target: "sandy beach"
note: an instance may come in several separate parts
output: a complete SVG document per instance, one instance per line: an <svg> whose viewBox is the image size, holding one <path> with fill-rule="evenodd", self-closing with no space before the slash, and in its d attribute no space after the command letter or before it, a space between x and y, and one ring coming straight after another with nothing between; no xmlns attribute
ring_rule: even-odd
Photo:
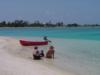
<svg viewBox="0 0 100 75"><path fill-rule="evenodd" d="M49 65L49 63L52 63L53 64L54 60L48 60L51 61L46 64L43 62L49 59L45 59L45 58L41 60L32 60L32 53L33 47L24 47L19 44L19 40L11 37L0 37L0 75L75 75L71 73L57 68L58 67L54 67L53 65Z"/></svg>

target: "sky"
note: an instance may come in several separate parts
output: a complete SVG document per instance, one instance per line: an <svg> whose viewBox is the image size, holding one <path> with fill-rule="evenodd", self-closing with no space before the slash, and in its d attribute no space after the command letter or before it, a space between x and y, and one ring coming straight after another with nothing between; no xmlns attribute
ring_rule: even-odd
<svg viewBox="0 0 100 75"><path fill-rule="evenodd" d="M100 24L100 0L0 0L0 21L10 21L19 20L23 20L27 21L32 22L39 20L41 22L48 22L50 21L54 23L59 22L64 22L66 24L72 23L85 24Z"/></svg>

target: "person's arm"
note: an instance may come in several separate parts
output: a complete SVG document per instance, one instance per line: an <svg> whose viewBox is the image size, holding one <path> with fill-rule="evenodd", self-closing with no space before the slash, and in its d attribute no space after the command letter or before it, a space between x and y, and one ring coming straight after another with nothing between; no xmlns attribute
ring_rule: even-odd
<svg viewBox="0 0 100 75"><path fill-rule="evenodd" d="M54 60L54 55L55 51L53 51L53 58Z"/></svg>

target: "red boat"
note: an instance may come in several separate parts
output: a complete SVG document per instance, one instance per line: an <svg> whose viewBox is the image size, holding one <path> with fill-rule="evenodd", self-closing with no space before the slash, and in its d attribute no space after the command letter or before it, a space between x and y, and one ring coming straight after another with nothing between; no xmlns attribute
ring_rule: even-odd
<svg viewBox="0 0 100 75"><path fill-rule="evenodd" d="M48 45L48 42L46 41L29 41L23 40L19 40L21 45L24 46L28 46L41 45Z"/></svg>

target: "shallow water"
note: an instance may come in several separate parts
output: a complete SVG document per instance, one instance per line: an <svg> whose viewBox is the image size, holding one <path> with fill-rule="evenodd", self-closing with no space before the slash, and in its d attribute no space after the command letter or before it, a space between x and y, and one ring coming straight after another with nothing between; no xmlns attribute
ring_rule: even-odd
<svg viewBox="0 0 100 75"><path fill-rule="evenodd" d="M100 70L99 72L100 68L100 45L99 47L100 43L100 42L96 41L86 40L61 40L59 45L59 43L55 43L57 44L54 46L58 46L56 50L57 50L57 61L61 68L62 67L68 69L69 67L70 71L74 72L73 71L77 73L75 74L84 75L100 75Z"/></svg>
<svg viewBox="0 0 100 75"><path fill-rule="evenodd" d="M98 28L72 28L68 29L64 28L54 28L56 29L49 28L43 29L45 28L34 28L36 29L32 28L16 28L18 29L14 28L0 28L0 35L3 36L10 36L19 38L22 37L26 37L31 40L33 40L35 39L31 37L37 36L41 37L45 36L49 36L49 39L53 41L53 45L55 46L56 50L56 54L54 62L55 66L60 68L66 70L73 72L77 75L100 75L100 70L99 72L100 68L100 29ZM61 38L59 39L54 39L56 38Z"/></svg>

